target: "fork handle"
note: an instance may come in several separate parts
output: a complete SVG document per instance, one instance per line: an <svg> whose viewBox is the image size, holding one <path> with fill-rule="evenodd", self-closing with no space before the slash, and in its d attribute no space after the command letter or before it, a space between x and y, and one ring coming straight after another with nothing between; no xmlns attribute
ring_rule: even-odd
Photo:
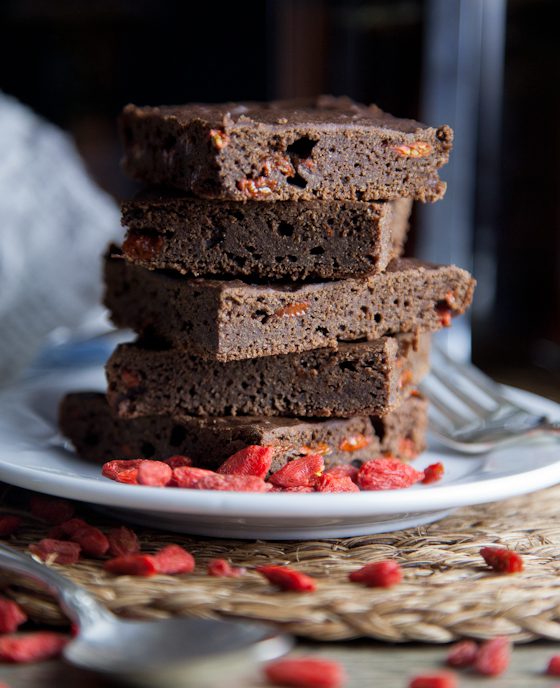
<svg viewBox="0 0 560 688"><path fill-rule="evenodd" d="M73 623L83 626L105 619L112 616L97 600L84 589L46 565L39 563L29 556L7 545L0 543L0 569L16 573L43 585L58 599L63 610Z"/></svg>

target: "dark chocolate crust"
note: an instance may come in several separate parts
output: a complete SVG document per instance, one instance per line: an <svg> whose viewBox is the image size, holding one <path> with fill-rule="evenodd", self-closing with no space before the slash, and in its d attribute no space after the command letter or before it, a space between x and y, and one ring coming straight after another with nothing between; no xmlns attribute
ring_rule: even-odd
<svg viewBox="0 0 560 688"><path fill-rule="evenodd" d="M228 104L149 107L125 106L121 119L121 130L125 153L123 164L125 171L133 178L143 182L176 187L201 197L259 201L332 199L365 201L407 198L423 201L436 201L444 195L445 185L439 178L437 170L447 162L452 145L453 131L447 126L432 128L412 120L394 118L374 105L360 105L347 98L323 97L313 100Z"/></svg>
<svg viewBox="0 0 560 688"><path fill-rule="evenodd" d="M171 416L154 415L132 419L120 419L112 415L104 395L100 393L77 392L69 394L62 400L59 415L61 432L69 439L80 457L99 463L115 458L130 459L135 458L164 459L177 454L189 456L195 466L215 469L232 454L246 446L255 444L276 447L271 470L276 471L288 460L305 452L320 452L324 454L326 466L359 460L363 461L382 454L391 454L406 461L424 450L427 424L427 404L423 398L414 396L406 399L400 407L383 418L355 417L347 419L319 420L306 420L293 418L213 417L199 418L185 415ZM346 450L354 437L356 447L368 440L367 445L353 451Z"/></svg>
<svg viewBox="0 0 560 688"><path fill-rule="evenodd" d="M151 415L235 416L240 415L258 416L333 417L347 418L358 415L385 415L396 408L426 373L429 363L429 335L401 335L355 344L340 344L338 349L321 349L305 352L227 362L204 361L181 350L172 348L158 348L146 343L120 344L107 362L108 401L114 413L127 418Z"/></svg>
<svg viewBox="0 0 560 688"><path fill-rule="evenodd" d="M469 273L454 266L436 266L409 259L393 260L386 272L372 277L294 286L252 285L236 280L187 279L180 276L150 271L115 257L107 259L105 270L106 288L105 303L116 326L132 328L141 334L154 334L193 354L212 360L228 361L338 346L339 341L372 340L388 334L439 330L453 316L463 313L471 302L475 283Z"/></svg>
<svg viewBox="0 0 560 688"><path fill-rule="evenodd" d="M406 233L411 206L410 200L377 203L321 201L264 204L257 202L209 201L164 191L152 191L122 203L122 224L129 228L122 248L124 257L132 263L151 269L170 269L193 277L237 277L271 281L335 279L381 273L391 259L401 254Z"/></svg>

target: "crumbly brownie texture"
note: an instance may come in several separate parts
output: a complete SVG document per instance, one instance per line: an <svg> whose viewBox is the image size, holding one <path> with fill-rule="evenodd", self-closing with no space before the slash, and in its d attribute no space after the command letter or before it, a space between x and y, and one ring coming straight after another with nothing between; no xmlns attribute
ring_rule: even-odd
<svg viewBox="0 0 560 688"><path fill-rule="evenodd" d="M147 270L117 258L107 258L105 272L106 286L105 303L116 326L132 328L141 334L154 334L193 354L212 360L228 361L302 351L323 347L336 347L339 341L372 340L387 334L406 332L434 331L449 323L451 316L462 314L471 302L475 282L467 272L454 266L436 266L409 259L393 260L386 272L372 277L294 286L273 286L250 285L237 280L224 281L192 279Z"/></svg>
<svg viewBox="0 0 560 688"><path fill-rule="evenodd" d="M394 118L374 105L359 105L346 98L321 97L315 100L281 101L266 103L251 103L149 107L126 106L121 116L121 131L125 153L123 164L126 172L139 181L176 187L202 197L238 200L307 200L328 199L369 201L408 198L423 201L436 201L444 195L445 185L439 178L437 170L447 162L452 145L453 131L447 126L432 128L412 120Z"/></svg>
<svg viewBox="0 0 560 688"><path fill-rule="evenodd" d="M411 205L410 200L377 203L321 201L263 204L258 202L208 201L166 192L144 194L122 204L122 223L129 228L122 248L126 260L151 269L171 269L194 277L248 277L260 280L287 280L334 279L374 274L383 271L391 259L400 255L406 234Z"/></svg>
<svg viewBox="0 0 560 688"><path fill-rule="evenodd" d="M120 419L112 415L104 394L80 392L68 394L62 401L59 414L61 431L71 441L80 457L100 463L112 458L153 458L164 459L177 454L189 456L196 466L215 469L229 456L245 446L255 444L276 447L271 470L276 472L287 460L306 453L323 453L327 466L355 461L364 461L381 454L390 454L407 461L424 450L427 424L427 404L423 398L414 396L409 398L397 409L383 418L354 417L349 419L317 420L309 421L293 418L230 417L149 416L132 419Z"/></svg>
<svg viewBox="0 0 560 688"><path fill-rule="evenodd" d="M385 415L397 407L427 371L429 354L429 336L400 335L356 344L341 344L338 349L320 349L302 353L263 357L223 363L203 360L174 348L155 348L153 343L122 344L117 347L106 366L109 405L118 416L130 418L151 415L175 415L180 413L199 416L246 416L335 417L346 418L358 415Z"/></svg>

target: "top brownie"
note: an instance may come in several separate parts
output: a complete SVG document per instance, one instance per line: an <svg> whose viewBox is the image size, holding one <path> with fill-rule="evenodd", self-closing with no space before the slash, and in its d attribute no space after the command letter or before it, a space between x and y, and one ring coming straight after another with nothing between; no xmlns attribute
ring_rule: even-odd
<svg viewBox="0 0 560 688"><path fill-rule="evenodd" d="M439 179L438 169L447 162L452 145L453 131L447 126L432 128L412 120L395 118L374 105L366 106L355 103L349 99L323 96L315 100L281 101L266 103L252 103L147 107L125 106L121 119L121 131L125 149L124 170L135 179L152 184L170 185L201 197L240 200L392 200L404 197L422 201L435 201L443 196L446 184Z"/></svg>

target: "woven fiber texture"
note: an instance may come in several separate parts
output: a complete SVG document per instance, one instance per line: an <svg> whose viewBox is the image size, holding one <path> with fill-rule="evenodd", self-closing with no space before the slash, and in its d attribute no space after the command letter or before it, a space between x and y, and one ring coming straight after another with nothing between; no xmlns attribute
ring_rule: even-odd
<svg viewBox="0 0 560 688"><path fill-rule="evenodd" d="M387 534L332 540L297 542L257 542L196 538L136 528L144 550L150 551L174 541L193 552L198 568L191 576L158 576L151 578L115 577L104 572L101 560L85 559L75 566L55 567L96 595L116 614L139 618L155 618L175 615L241 617L274 622L298 636L327 641L364 637L393 642L413 641L442 643L466 636L478 638L506 635L519 642L540 638L560 640L560 486L536 494L489 505L463 509L437 524ZM266 563L289 564L319 579L317 592L309 594L279 592L250 568ZM391 589L372 589L348 582L348 573L371 561L395 558L405 568L404 582ZM3 574L5 592L19 601L32 619L51 624L64 622L57 606L46 595ZM526 570L516 575L497 575L488 569L478 553L481 547L497 543L522 553ZM206 575L206 562L215 557L226 557L235 565L249 568L241 578L214 578ZM24 550L29 543L45 537L46 528L27 517L24 527L9 542ZM112 525L93 513L79 513L101 528Z"/></svg>

